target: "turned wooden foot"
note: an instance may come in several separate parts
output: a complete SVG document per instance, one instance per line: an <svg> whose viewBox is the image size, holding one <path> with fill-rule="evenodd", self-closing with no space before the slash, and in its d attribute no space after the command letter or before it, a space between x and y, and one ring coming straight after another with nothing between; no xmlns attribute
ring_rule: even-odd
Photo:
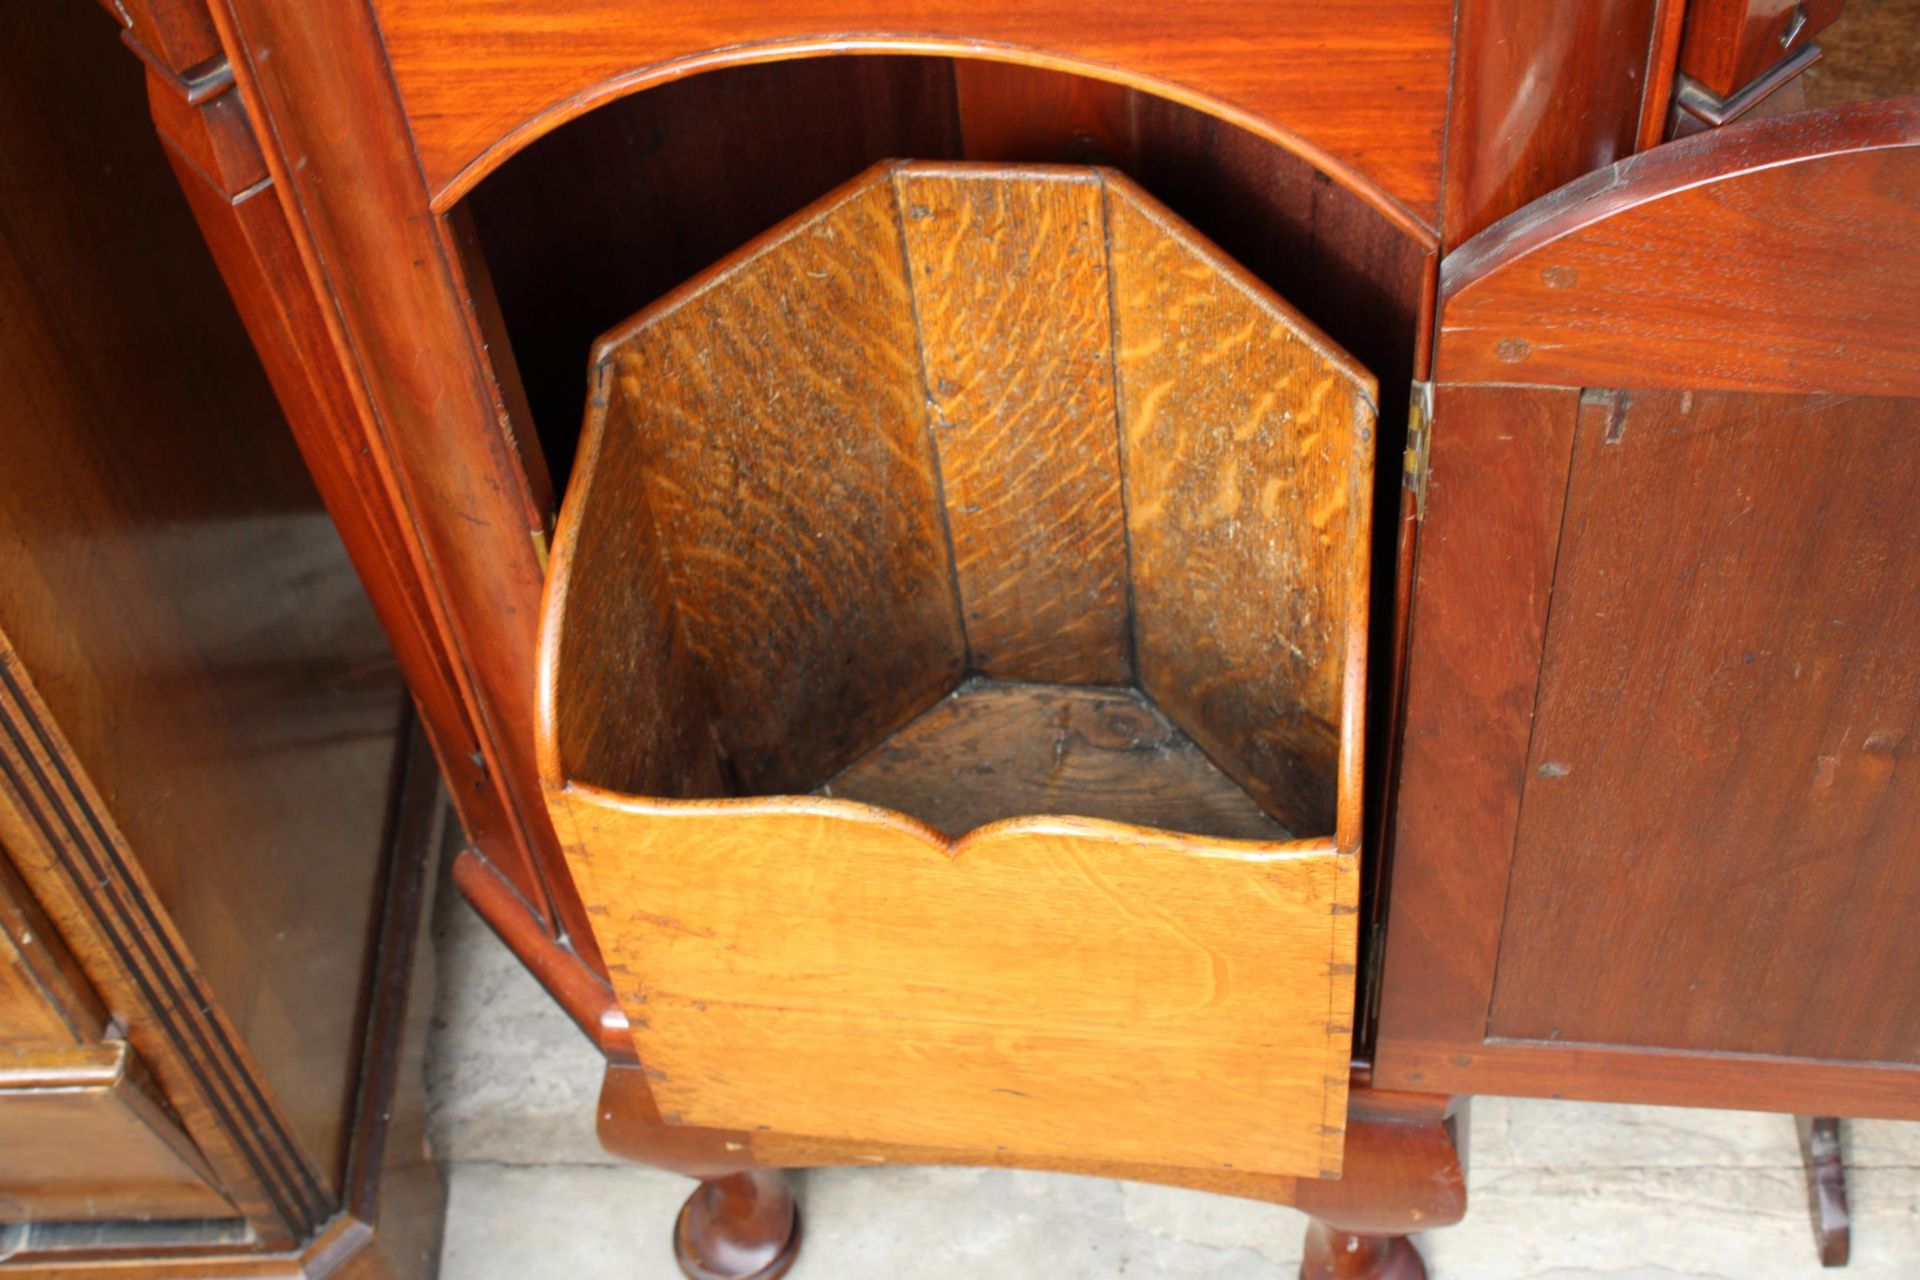
<svg viewBox="0 0 1920 1280"><path fill-rule="evenodd" d="M1305 1240L1300 1280L1426 1280L1427 1272L1420 1255L1405 1236L1363 1236L1342 1231L1315 1220L1310 1220Z"/></svg>
<svg viewBox="0 0 1920 1280"><path fill-rule="evenodd" d="M675 1233L675 1255L682 1272L692 1280L774 1280L788 1272L797 1254L801 1235L799 1214L784 1174L777 1170L752 1170L701 1182L680 1211Z"/></svg>

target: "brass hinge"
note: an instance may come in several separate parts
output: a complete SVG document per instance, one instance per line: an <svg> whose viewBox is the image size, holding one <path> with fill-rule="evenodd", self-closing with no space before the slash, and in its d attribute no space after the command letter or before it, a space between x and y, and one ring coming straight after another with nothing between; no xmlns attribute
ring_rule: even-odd
<svg viewBox="0 0 1920 1280"><path fill-rule="evenodd" d="M1433 390L1431 381L1414 381L1411 388L1408 426L1403 463L1403 485L1414 495L1417 520L1424 520L1430 474L1431 423Z"/></svg>

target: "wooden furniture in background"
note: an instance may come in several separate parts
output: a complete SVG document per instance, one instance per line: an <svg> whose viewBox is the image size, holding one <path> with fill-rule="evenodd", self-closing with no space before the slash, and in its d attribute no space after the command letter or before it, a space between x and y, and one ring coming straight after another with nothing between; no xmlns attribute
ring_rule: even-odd
<svg viewBox="0 0 1920 1280"><path fill-rule="evenodd" d="M409 754L401 678L157 144L140 122L143 79L94 12L69 5L27 4L0 11L0 108L0 351L9 415L0 462L0 1134L0 1273L35 1277L260 1275L429 1276L434 1265L441 1191L422 1145L414 934L439 800L431 762Z"/></svg>

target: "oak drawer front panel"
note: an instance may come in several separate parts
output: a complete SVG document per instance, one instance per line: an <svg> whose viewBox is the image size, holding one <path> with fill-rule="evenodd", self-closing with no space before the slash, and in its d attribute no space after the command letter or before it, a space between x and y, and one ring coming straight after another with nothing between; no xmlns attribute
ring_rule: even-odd
<svg viewBox="0 0 1920 1280"><path fill-rule="evenodd" d="M1090 820L1030 819L982 829L951 848L906 819L831 811L682 813L665 823L646 804L579 788L570 794L581 843L623 855L594 860L585 891L659 1108L670 1123L895 1144L1319 1176L1339 1171L1350 1033L1357 858L1307 840L1290 847L1190 839Z"/></svg>
<svg viewBox="0 0 1920 1280"><path fill-rule="evenodd" d="M113 1041L85 1048L9 1056L0 1061L0 1196L21 1205L33 1221L190 1220L233 1218L237 1211L212 1185L203 1159L156 1096L141 1066L123 1042Z"/></svg>
<svg viewBox="0 0 1920 1280"><path fill-rule="evenodd" d="M1578 427L1490 1023L1494 1036L1891 1063L1920 1061L1920 952L1911 925L1920 915L1920 771L1920 522L1920 401L1651 391L1590 400Z"/></svg>

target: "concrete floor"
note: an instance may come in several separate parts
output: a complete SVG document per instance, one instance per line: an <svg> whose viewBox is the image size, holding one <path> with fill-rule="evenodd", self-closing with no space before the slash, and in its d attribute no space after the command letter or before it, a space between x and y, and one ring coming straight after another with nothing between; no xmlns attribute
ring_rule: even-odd
<svg viewBox="0 0 1920 1280"><path fill-rule="evenodd" d="M1469 1217L1420 1241L1435 1280L1772 1280L1819 1276L1792 1120L1774 1115L1478 1098L1473 1106ZM452 1173L443 1280L678 1280L668 1251L672 1219L691 1184L681 1178L615 1162L599 1150L591 1130L601 1059L466 906L445 893L437 931L442 965L429 1067L434 1143ZM808 1239L792 1280L1293 1280L1304 1219L1292 1210L1183 1191L1097 1179L1003 1171L863 1168L797 1174ZM1847 1127L1855 1242L1852 1280L1920 1280L1920 1125L1861 1121Z"/></svg>

